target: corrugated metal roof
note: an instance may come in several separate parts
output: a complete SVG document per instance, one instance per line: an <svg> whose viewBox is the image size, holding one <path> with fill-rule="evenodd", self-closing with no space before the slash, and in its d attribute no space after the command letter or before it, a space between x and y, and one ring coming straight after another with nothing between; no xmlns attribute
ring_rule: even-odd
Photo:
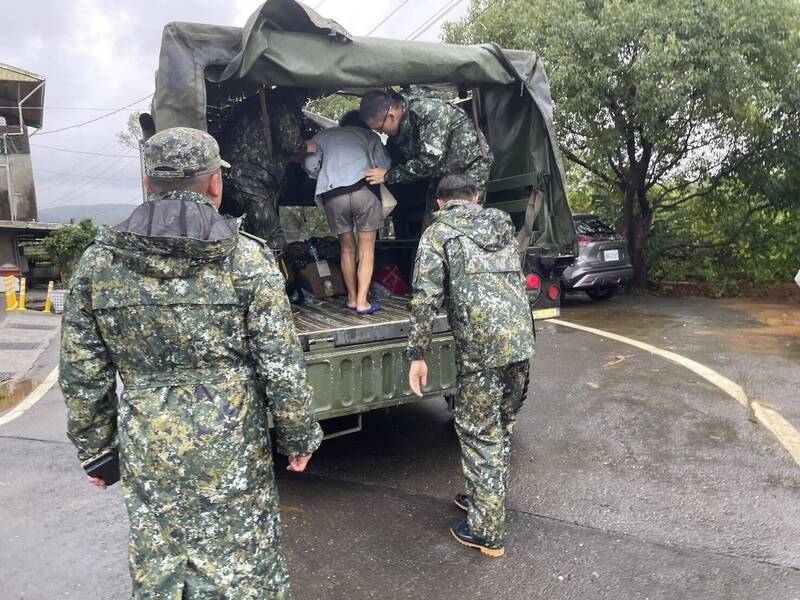
<svg viewBox="0 0 800 600"><path fill-rule="evenodd" d="M13 66L2 63L0 63L0 80L11 81L36 82L37 83L43 81L44 77L38 75Z"/></svg>
<svg viewBox="0 0 800 600"><path fill-rule="evenodd" d="M64 227L64 224L58 223L47 223L28 221L20 221L0 220L0 231L4 230L25 231L53 231L62 227Z"/></svg>
<svg viewBox="0 0 800 600"><path fill-rule="evenodd" d="M15 106L18 102L27 97L22 109L22 117L25 124L38 129L42 127L43 121L44 96L45 78L39 75L11 65L0 63L0 108L0 116L6 117L7 125L18 127L19 123L19 112Z"/></svg>

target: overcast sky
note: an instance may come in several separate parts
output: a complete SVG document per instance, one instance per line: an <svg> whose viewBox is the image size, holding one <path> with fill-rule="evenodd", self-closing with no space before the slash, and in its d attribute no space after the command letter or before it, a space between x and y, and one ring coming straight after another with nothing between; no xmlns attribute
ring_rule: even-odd
<svg viewBox="0 0 800 600"><path fill-rule="evenodd" d="M81 127L62 132L48 132L94 118L131 103L152 93L163 25L171 21L187 21L239 26L262 4L263 0L140 0L134 3L115 0L25 0L25 16L15 27L5 23L0 42L0 61L44 76L46 80L44 128L30 140L39 209L70 204L137 203L141 197L138 155L115 142L115 134L124 129L131 110L148 108L145 100L119 113ZM410 0L390 19L372 34L379 37L404 38L442 9L452 6L452 10L418 39L438 42L441 22L462 17L467 11L469 0ZM403 0L308 0L309 6L318 7L323 16L335 19L354 35L365 35L401 4ZM76 152L93 153L118 156L93 156Z"/></svg>

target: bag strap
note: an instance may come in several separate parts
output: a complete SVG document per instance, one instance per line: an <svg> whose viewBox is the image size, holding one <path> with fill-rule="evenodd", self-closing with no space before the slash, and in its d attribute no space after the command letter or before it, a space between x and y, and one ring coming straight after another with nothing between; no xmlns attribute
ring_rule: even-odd
<svg viewBox="0 0 800 600"><path fill-rule="evenodd" d="M517 240L520 247L520 257L523 265L525 257L529 245L532 240L533 228L536 220L542 208L545 194L543 180L538 185L534 187L531 193L532 197L529 201L526 210L523 225L517 235Z"/></svg>
<svg viewBox="0 0 800 600"><path fill-rule="evenodd" d="M484 144L484 136L480 124L480 119L479 117L481 108L480 105L481 101L480 94L480 90L477 88L473 88L471 105L472 111L473 122L478 140L478 144L480 152L484 160L488 158L488 151Z"/></svg>
<svg viewBox="0 0 800 600"><path fill-rule="evenodd" d="M371 167L372 168L376 168L376 162L374 158L373 148L371 144L361 136L359 134L359 140L360 138L362 143L365 147L366 151Z"/></svg>
<svg viewBox="0 0 800 600"><path fill-rule="evenodd" d="M262 125L264 130L266 144L268 157L272 157L273 151L269 115L267 107L265 88L262 86L259 92Z"/></svg>

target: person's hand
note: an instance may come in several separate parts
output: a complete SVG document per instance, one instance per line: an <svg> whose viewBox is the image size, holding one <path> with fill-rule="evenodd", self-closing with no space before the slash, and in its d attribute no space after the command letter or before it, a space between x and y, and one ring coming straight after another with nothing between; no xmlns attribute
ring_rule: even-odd
<svg viewBox="0 0 800 600"><path fill-rule="evenodd" d="M428 385L427 384L428 366L424 359L412 361L409 372L409 386L414 394L420 397L423 395L422 388Z"/></svg>
<svg viewBox="0 0 800 600"><path fill-rule="evenodd" d="M101 489L106 489L107 487L105 481L99 478L87 476L88 481L93 485Z"/></svg>
<svg viewBox="0 0 800 600"><path fill-rule="evenodd" d="M368 184L377 185L385 183L385 175L388 169L377 168L373 168L366 171L366 180Z"/></svg>
<svg viewBox="0 0 800 600"><path fill-rule="evenodd" d="M299 472L303 472L310 461L312 454L306 455L301 455L289 457L288 461L289 461L287 468L288 471Z"/></svg>
<svg viewBox="0 0 800 600"><path fill-rule="evenodd" d="M306 152L309 154L313 154L318 152L320 148L318 144L313 140L308 140L305 142L306 148Z"/></svg>

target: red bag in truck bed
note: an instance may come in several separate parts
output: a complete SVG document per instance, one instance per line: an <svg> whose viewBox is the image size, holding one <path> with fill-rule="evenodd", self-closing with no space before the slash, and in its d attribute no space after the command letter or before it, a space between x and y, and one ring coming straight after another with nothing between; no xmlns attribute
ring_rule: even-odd
<svg viewBox="0 0 800 600"><path fill-rule="evenodd" d="M410 291L410 287L404 278L400 270L396 265L391 264L385 266L375 274L373 280L388 289L392 294L399 295L407 295Z"/></svg>

